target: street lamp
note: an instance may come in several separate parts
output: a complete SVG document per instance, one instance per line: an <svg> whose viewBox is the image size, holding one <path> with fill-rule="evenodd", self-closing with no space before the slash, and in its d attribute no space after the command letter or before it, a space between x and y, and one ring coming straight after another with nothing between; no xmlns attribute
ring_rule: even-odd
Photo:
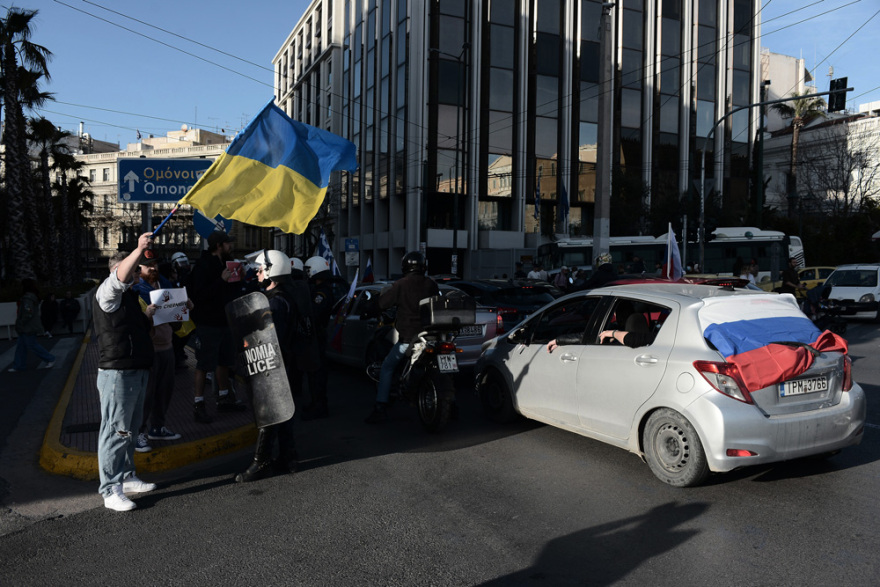
<svg viewBox="0 0 880 587"><path fill-rule="evenodd" d="M459 160L463 146L462 135L462 110L464 109L465 97L464 89L466 78L464 70L464 57L470 43L464 42L460 54L456 55L431 47L429 51L436 54L447 56L456 60L459 69L458 92L456 110L456 133L454 165L455 169L455 192L453 196L453 252L451 266L451 273L458 275L458 252L459 202L461 169L459 165Z"/></svg>
<svg viewBox="0 0 880 587"><path fill-rule="evenodd" d="M793 100L793 98L784 98L772 100L764 100L757 103L742 106L735 108L716 121L704 140L701 158L700 204L699 227L699 265L701 270L705 270L704 262L705 220L705 156L709 141L712 137L717 126L723 122L729 117L742 110L774 104L788 102ZM825 92L821 92L810 94L811 97L835 94L852 91L855 89L851 87L844 89L838 89Z"/></svg>

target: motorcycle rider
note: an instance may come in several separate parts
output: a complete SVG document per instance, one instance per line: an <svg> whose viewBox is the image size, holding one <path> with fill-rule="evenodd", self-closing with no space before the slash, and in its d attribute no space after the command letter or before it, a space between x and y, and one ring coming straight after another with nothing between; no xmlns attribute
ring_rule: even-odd
<svg viewBox="0 0 880 587"><path fill-rule="evenodd" d="M255 258L257 278L265 288L287 375L290 381L296 353L293 334L300 318L296 302L296 294L291 272L291 260L282 252L275 250L265 250ZM235 477L235 482L249 482L264 478L272 474L283 474L295 471L297 464L297 454L293 426L293 417L284 422L259 428L255 451L254 460L246 470ZM278 456L273 461L272 454L276 441L278 446Z"/></svg>
<svg viewBox="0 0 880 587"><path fill-rule="evenodd" d="M387 409L392 381L397 365L407 352L411 342L422 329L419 306L420 300L439 294L439 288L433 280L425 275L427 262L421 252L413 251L407 253L402 260L402 277L380 295L377 304L380 309L385 310L397 305L395 327L398 332L398 343L393 346L382 364L374 409L364 421L368 424L379 423L388 419Z"/></svg>
<svg viewBox="0 0 880 587"><path fill-rule="evenodd" d="M311 291L314 322L317 331L318 353L317 367L308 379L311 402L303 411L302 416L303 421L328 417L326 357L327 331L334 301L332 286L330 282L331 272L330 266L327 260L320 256L313 256L307 260L304 266L309 278L309 286Z"/></svg>

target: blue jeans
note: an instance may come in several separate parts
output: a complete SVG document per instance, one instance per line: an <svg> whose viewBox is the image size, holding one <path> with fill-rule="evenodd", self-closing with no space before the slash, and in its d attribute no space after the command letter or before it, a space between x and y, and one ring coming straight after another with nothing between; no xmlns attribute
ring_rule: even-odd
<svg viewBox="0 0 880 587"><path fill-rule="evenodd" d="M388 403L392 381L396 367L404 356L410 346L409 343L397 343L391 349L382 364L376 399L377 403Z"/></svg>
<svg viewBox="0 0 880 587"><path fill-rule="evenodd" d="M98 458L100 482L99 493L105 497L109 495L113 486L122 483L124 479L135 472L133 459L136 442L137 430L143 420L143 405L150 371L146 369L132 370L99 369L97 379L101 413L101 421L98 439Z"/></svg>
<svg viewBox="0 0 880 587"><path fill-rule="evenodd" d="M23 334L19 334L17 342L16 350L13 367L17 370L22 371L27 368L27 359L28 351L32 351L45 362L54 362L56 357L39 344L36 335Z"/></svg>

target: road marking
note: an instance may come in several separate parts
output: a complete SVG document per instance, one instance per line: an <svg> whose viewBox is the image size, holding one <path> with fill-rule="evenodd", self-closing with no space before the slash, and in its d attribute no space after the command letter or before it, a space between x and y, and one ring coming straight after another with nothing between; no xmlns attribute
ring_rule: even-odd
<svg viewBox="0 0 880 587"><path fill-rule="evenodd" d="M880 425L865 423L864 426L876 429L880 429Z"/></svg>

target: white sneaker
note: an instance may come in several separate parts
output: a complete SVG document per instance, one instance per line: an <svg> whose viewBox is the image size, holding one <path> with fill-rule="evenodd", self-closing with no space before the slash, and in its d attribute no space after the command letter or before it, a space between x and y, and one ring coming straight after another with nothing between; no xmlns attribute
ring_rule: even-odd
<svg viewBox="0 0 880 587"><path fill-rule="evenodd" d="M134 509L138 506L123 493L123 487L120 483L112 487L110 495L104 498L104 506L115 511L129 511Z"/></svg>
<svg viewBox="0 0 880 587"><path fill-rule="evenodd" d="M123 480L122 491L125 493L141 493L155 490L157 486L155 483L149 483L141 480L134 474Z"/></svg>
<svg viewBox="0 0 880 587"><path fill-rule="evenodd" d="M135 451L140 453L149 452L152 450L152 447L150 446L145 433L139 433L136 440L136 444Z"/></svg>
<svg viewBox="0 0 880 587"><path fill-rule="evenodd" d="M50 361L50 362L44 364L39 367L41 369L50 369L54 366L55 362L54 361Z"/></svg>

